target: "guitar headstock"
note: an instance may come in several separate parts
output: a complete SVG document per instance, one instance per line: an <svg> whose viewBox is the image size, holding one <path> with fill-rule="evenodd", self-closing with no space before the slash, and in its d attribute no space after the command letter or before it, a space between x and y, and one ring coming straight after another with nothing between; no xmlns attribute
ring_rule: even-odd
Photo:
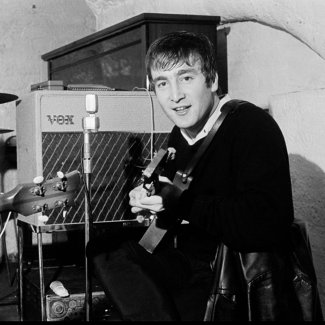
<svg viewBox="0 0 325 325"><path fill-rule="evenodd" d="M142 176L143 186L147 191L149 195L156 191L157 191L157 185L159 181L159 176L162 173L165 166L168 161L174 159L175 153L176 152L174 148L168 148L167 150L164 149L160 149L153 158L151 162L148 165L143 172Z"/></svg>
<svg viewBox="0 0 325 325"><path fill-rule="evenodd" d="M81 179L80 172L76 170L68 173L64 175L63 173L59 172L58 177L49 180L43 181L42 177L35 178L33 183L27 183L19 185L11 191L4 195L6 196L6 210L11 210L26 216L40 212L45 212L55 208L72 206L74 204L74 200L81 186Z"/></svg>

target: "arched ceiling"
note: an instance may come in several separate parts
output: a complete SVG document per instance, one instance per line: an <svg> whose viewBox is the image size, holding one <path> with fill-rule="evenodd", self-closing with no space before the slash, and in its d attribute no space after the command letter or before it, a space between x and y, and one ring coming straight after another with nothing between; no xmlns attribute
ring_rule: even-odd
<svg viewBox="0 0 325 325"><path fill-rule="evenodd" d="M87 4L93 12L97 19L97 23L99 30L144 12L171 13L182 14L216 15L221 17L221 23L224 24L245 21L252 21L267 25L287 32L304 43L324 59L325 59L325 0L215 0L85 0Z"/></svg>

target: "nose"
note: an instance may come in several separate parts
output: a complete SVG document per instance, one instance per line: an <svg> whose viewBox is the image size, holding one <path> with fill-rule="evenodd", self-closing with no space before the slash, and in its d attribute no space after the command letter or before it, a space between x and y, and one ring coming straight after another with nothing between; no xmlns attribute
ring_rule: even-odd
<svg viewBox="0 0 325 325"><path fill-rule="evenodd" d="M178 102L185 97L184 91L182 89L177 81L176 80L173 84L172 82L171 88L170 99L174 102Z"/></svg>

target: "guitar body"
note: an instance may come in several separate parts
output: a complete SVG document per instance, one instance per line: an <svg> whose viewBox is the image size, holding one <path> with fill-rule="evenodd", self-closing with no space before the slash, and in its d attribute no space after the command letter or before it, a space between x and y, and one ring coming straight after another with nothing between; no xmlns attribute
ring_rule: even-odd
<svg viewBox="0 0 325 325"><path fill-rule="evenodd" d="M159 215L154 218L146 231L143 235L139 242L140 245L144 248L150 253L154 253L153 252L166 233L167 233L168 229L159 227L157 224L157 218L159 218ZM173 182L173 184L177 186L180 190L179 195L188 188L193 178L185 176L182 172L178 171L175 175Z"/></svg>

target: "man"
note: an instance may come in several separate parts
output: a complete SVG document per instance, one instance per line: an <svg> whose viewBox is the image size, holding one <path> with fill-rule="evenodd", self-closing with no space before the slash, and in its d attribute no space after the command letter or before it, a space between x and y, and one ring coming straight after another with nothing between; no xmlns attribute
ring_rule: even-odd
<svg viewBox="0 0 325 325"><path fill-rule="evenodd" d="M212 284L213 274L211 267L218 243L222 242L235 251L245 252L268 251L284 251L288 246L289 229L293 219L293 208L288 156L284 140L278 125L268 113L252 104L244 101L234 101L227 95L219 95L215 49L206 36L187 32L175 32L164 36L152 43L146 57L146 67L149 80L165 113L175 125L170 135L168 145L176 150L175 158L168 163L160 180L161 190L149 197L141 184L130 192L131 212L140 214L148 210L157 215L158 220L170 225L170 229L152 254L138 244L140 234L127 241L120 239L111 245L110 252L103 252L93 246L87 252L93 257L95 271L106 292L112 299L124 320L203 320L206 304ZM182 192L172 182L176 172L184 169L200 146L222 112L226 108L231 108L206 151L193 171L193 179L188 189ZM180 224L179 219L187 222Z"/></svg>

